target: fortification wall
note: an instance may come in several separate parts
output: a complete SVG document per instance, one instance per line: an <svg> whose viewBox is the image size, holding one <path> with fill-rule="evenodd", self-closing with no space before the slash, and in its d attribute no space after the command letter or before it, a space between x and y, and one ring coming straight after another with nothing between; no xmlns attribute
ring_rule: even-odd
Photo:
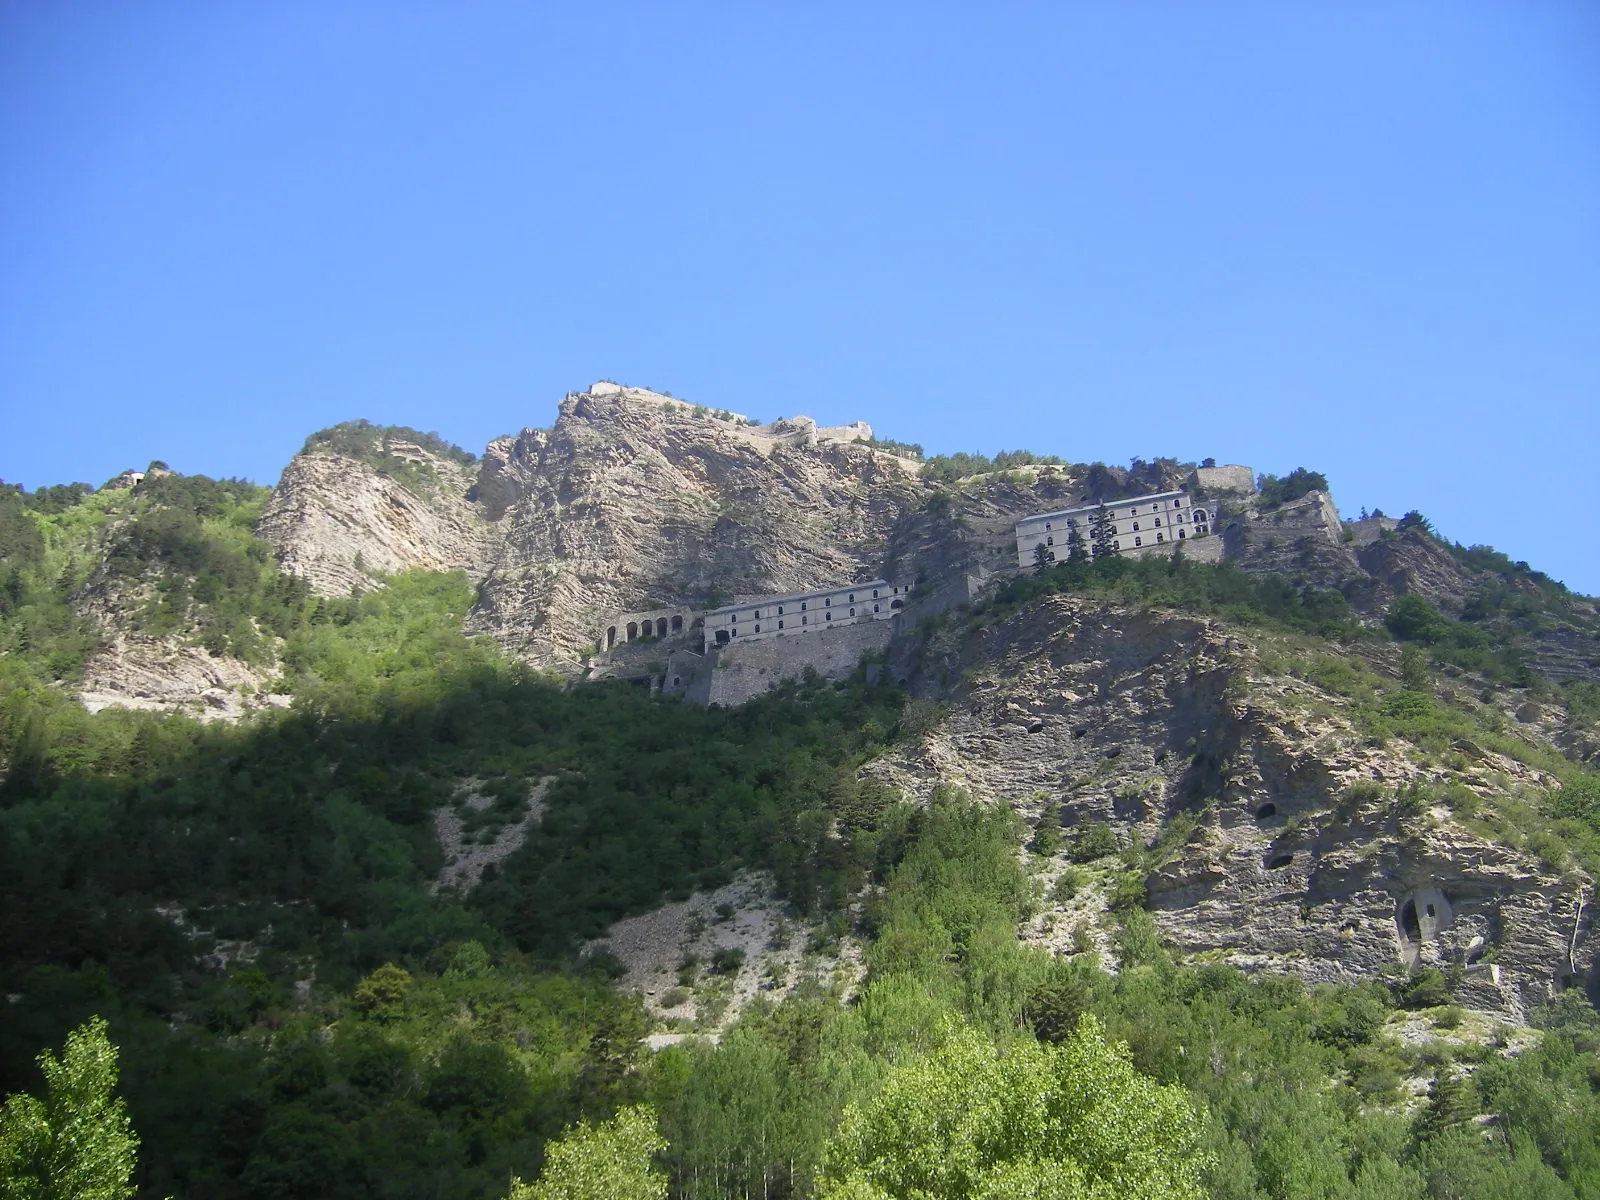
<svg viewBox="0 0 1600 1200"><path fill-rule="evenodd" d="M720 649L709 656L712 665L702 695L694 684L686 684L685 698L730 707L743 703L775 687L784 680L798 677L809 667L826 678L841 679L852 673L864 653L881 651L889 645L897 621L871 621L813 633L802 633Z"/></svg>
<svg viewBox="0 0 1600 1200"><path fill-rule="evenodd" d="M1180 546L1187 561L1206 563L1220 563L1224 557L1224 543L1222 537L1215 534L1173 542L1169 542L1136 547L1126 547L1118 553L1124 558L1140 558L1149 556L1170 557Z"/></svg>

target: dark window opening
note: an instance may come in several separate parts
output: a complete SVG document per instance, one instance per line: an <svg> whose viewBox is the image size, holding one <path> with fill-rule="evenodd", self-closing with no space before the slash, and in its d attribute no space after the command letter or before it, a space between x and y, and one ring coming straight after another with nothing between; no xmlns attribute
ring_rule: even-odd
<svg viewBox="0 0 1600 1200"><path fill-rule="evenodd" d="M674 633L681 632L683 628L683 620L682 616L674 616L671 621L671 627Z"/></svg>
<svg viewBox="0 0 1600 1200"><path fill-rule="evenodd" d="M1426 904L1426 915L1432 918L1436 916L1434 904Z"/></svg>
<svg viewBox="0 0 1600 1200"><path fill-rule="evenodd" d="M668 622L666 618L662 618L657 621L657 632L659 637L666 637L668 632Z"/></svg>
<svg viewBox="0 0 1600 1200"><path fill-rule="evenodd" d="M1401 925L1404 935L1412 941L1422 941L1422 936L1416 908L1414 901L1407 900L1401 910Z"/></svg>
<svg viewBox="0 0 1600 1200"><path fill-rule="evenodd" d="M716 631L716 641L719 645L728 643L730 636L730 631L725 629L720 629Z"/></svg>
<svg viewBox="0 0 1600 1200"><path fill-rule="evenodd" d="M627 640L631 642L638 636L638 627L636 622L631 622L627 624L626 632Z"/></svg>
<svg viewBox="0 0 1600 1200"><path fill-rule="evenodd" d="M614 646L616 641L617 633L616 627L610 627L607 632L607 647L610 648Z"/></svg>

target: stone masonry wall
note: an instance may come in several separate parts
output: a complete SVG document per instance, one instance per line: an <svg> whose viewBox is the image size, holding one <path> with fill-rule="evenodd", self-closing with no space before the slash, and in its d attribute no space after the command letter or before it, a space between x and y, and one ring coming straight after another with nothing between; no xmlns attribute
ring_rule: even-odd
<svg viewBox="0 0 1600 1200"><path fill-rule="evenodd" d="M799 677L808 666L826 678L843 678L854 670L863 654L886 649L899 621L870 621L815 633L803 633L716 650L704 702L733 707L767 691L785 679Z"/></svg>

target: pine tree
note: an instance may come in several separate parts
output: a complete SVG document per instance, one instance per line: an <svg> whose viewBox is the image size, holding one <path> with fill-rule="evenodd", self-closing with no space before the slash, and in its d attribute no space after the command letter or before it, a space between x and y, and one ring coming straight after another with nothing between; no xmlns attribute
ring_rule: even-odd
<svg viewBox="0 0 1600 1200"><path fill-rule="evenodd" d="M1102 501L1091 521L1090 529L1093 555L1096 559L1115 554L1117 550L1115 542L1116 530L1115 522L1110 511Z"/></svg>
<svg viewBox="0 0 1600 1200"><path fill-rule="evenodd" d="M1067 538L1068 551L1067 562L1071 564L1080 564L1089 561L1089 550L1084 538L1076 523L1069 526Z"/></svg>
<svg viewBox="0 0 1600 1200"><path fill-rule="evenodd" d="M1034 555L1034 575L1044 575L1051 567L1050 554L1043 542L1036 544Z"/></svg>

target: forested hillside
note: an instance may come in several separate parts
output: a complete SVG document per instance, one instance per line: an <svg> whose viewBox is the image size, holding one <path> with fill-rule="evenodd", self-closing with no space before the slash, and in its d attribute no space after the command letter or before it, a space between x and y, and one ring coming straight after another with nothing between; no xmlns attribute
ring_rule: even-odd
<svg viewBox="0 0 1600 1200"><path fill-rule="evenodd" d="M1015 580L903 638L909 687L872 662L845 681L801 680L734 710L693 708L627 684L580 685L531 669L462 627L477 595L462 572L405 571L358 596L316 596L252 534L266 493L239 482L154 474L138 487L0 494L0 1093L42 1090L33 1059L95 1013L106 1017L140 1150L136 1183L146 1197L504 1197L516 1176L548 1189L591 1140L638 1156L674 1197L1216 1196L1221 1197L1600 1197L1600 1029L1592 968L1556 978L1522 1020L1473 1006L1467 962L1441 958L1328 981L1165 940L1157 894L1178 855L1204 853L1238 786L1201 738L1169 749L1161 714L1141 716L1148 753L1119 742L1067 781L1039 776L1015 797L987 784L985 746L1056 718L977 699L1007 646L1071 619L1183 632L1161 686L1203 688L1210 646L1235 654L1215 703L1240 728L1289 695L1307 762L1363 761L1413 773L1330 795L1328 806L1380 808L1398 846L1464 830L1513 848L1553 904L1600 873L1600 791L1590 747L1600 706L1593 683L1540 675L1523 647L1540 628L1587 619L1588 602L1478 548L1473 565L1503 578L1454 613L1412 591L1367 614L1313 578L1165 560L1078 562ZM716 1021L665 1021L617 984L625 967L597 941L616 920L723 885L745 871L771 881L806 952L794 976ZM97 651L128 631L249 664L268 702L233 722L78 704L73 686ZM528 835L468 892L442 887L441 811L481 847L521 820ZM735 974L772 969L731 959L678 966L681 989L716 998ZM1132 666L1080 683L1058 647L1054 689L1126 693ZM1310 806L1271 835L1284 845L1323 818ZM1593 918L1581 908L1570 926L1574 966ZM1139 759L1143 794L1113 773ZM1059 938L1018 937L1053 922Z"/></svg>

